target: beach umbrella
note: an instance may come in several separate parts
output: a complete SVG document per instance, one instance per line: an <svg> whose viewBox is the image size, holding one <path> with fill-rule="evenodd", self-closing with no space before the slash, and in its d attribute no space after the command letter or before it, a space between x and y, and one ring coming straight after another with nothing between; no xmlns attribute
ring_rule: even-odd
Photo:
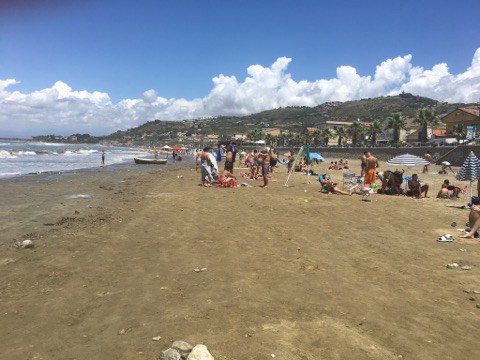
<svg viewBox="0 0 480 360"><path fill-rule="evenodd" d="M162 147L162 149L167 150L171 149L172 148L167 145L166 145Z"/></svg>
<svg viewBox="0 0 480 360"><path fill-rule="evenodd" d="M180 147L175 147L170 150L176 151L180 151L183 149Z"/></svg>
<svg viewBox="0 0 480 360"><path fill-rule="evenodd" d="M408 167L411 167L419 165L428 165L431 163L430 162L420 157L413 155L407 153L407 154L397 156L387 161L388 164L393 165L400 165Z"/></svg>
<svg viewBox="0 0 480 360"><path fill-rule="evenodd" d="M317 153L311 153L313 152L309 153L309 155L311 159L315 159L321 161L325 161L325 160L321 155Z"/></svg>
<svg viewBox="0 0 480 360"><path fill-rule="evenodd" d="M472 196L472 183L480 178L480 160L476 157L472 151L465 160L455 177L458 181L470 181L470 199Z"/></svg>
<svg viewBox="0 0 480 360"><path fill-rule="evenodd" d="M407 153L407 154L397 156L387 161L388 164L393 165L398 165L405 166L408 168L420 165L428 165L431 163L430 162L420 157L413 155ZM404 180L407 187L408 180L411 180L411 178L405 175Z"/></svg>

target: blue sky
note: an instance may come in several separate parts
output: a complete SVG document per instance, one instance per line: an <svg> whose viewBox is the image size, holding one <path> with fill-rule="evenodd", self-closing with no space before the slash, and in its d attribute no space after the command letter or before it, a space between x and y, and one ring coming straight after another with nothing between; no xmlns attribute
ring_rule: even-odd
<svg viewBox="0 0 480 360"><path fill-rule="evenodd" d="M257 63L267 68L282 56L292 58L287 71L295 81L306 80L331 79L337 77L337 67L344 65L354 67L360 76L374 75L376 67L385 60L412 54L412 65L428 69L439 63L447 63L450 74L459 74L471 66L476 49L480 47L480 1L299 1L218 1L208 0L200 1L54 0L19 0L8 6L0 0L0 79L15 79L17 84L8 86L8 92L17 90L27 94L51 87L58 80L75 90L107 93L113 105L124 99L139 99L146 90L153 89L161 98L190 99L207 97L213 87L212 78L220 74L233 75L241 82L247 77L247 68Z"/></svg>

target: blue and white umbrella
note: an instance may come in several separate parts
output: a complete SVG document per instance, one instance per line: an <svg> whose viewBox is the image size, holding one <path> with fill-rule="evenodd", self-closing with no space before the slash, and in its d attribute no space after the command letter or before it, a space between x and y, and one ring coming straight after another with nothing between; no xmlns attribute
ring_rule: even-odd
<svg viewBox="0 0 480 360"><path fill-rule="evenodd" d="M393 158L387 161L388 164L393 165L400 165L408 167L411 167L419 165L428 165L431 163L430 162L420 157L414 155L408 154L403 154L405 155L400 155Z"/></svg>
<svg viewBox="0 0 480 360"><path fill-rule="evenodd" d="M314 152L310 152L309 154L311 159L316 159L320 161L325 161L325 159L319 154Z"/></svg>
<svg viewBox="0 0 480 360"><path fill-rule="evenodd" d="M407 153L407 154L397 156L387 161L388 164L393 165L398 165L405 166L408 168L413 167L419 165L430 165L430 162L420 157L413 155ZM403 180L405 183L406 188L408 184L408 181L412 179L406 175Z"/></svg>
<svg viewBox="0 0 480 360"><path fill-rule="evenodd" d="M476 157L472 151L466 159L457 173L455 178L460 181L470 181L470 197L472 197L472 183L480 178L480 160Z"/></svg>

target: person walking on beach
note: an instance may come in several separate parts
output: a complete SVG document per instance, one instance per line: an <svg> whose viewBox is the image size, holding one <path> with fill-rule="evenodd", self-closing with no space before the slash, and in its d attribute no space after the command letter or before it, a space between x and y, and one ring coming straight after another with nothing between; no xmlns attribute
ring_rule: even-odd
<svg viewBox="0 0 480 360"><path fill-rule="evenodd" d="M102 150L102 155L101 157L102 161L102 165L106 164L105 163L105 154L106 156L105 150Z"/></svg>
<svg viewBox="0 0 480 360"><path fill-rule="evenodd" d="M424 159L430 162L431 162L432 157L430 151L427 151L424 155ZM423 172L424 173L428 173L428 166L431 164L426 164L428 165L424 165Z"/></svg>
<svg viewBox="0 0 480 360"><path fill-rule="evenodd" d="M268 188L268 176L270 164L270 156L267 150L263 149L258 156L257 162L260 167L261 165L261 171L263 179L264 184L260 187L267 188Z"/></svg>
<svg viewBox="0 0 480 360"><path fill-rule="evenodd" d="M376 181L376 170L379 166L377 158L371 155L372 154L368 151L364 152L365 158L365 179L364 184L369 185L373 185Z"/></svg>

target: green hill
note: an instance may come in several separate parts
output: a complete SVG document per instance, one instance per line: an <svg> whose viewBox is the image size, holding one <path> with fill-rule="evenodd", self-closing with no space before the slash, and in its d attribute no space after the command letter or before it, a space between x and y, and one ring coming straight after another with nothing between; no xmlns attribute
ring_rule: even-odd
<svg viewBox="0 0 480 360"><path fill-rule="evenodd" d="M176 138L178 132L186 133L187 137L193 134L215 134L220 135L243 134L255 129L270 127L293 131L300 131L307 127L318 127L326 121L353 121L357 119L368 122L378 119L383 120L395 112L400 112L407 117L414 117L419 108L430 107L436 110L437 114L441 116L458 107L470 106L476 104L452 104L440 102L427 98L404 93L400 95L365 99L343 102L328 102L315 107L289 107L270 110L246 116L221 116L213 118L177 121L163 121L157 120L148 122L138 127L114 133L105 138L111 140L121 140L131 138L135 141L160 142Z"/></svg>

